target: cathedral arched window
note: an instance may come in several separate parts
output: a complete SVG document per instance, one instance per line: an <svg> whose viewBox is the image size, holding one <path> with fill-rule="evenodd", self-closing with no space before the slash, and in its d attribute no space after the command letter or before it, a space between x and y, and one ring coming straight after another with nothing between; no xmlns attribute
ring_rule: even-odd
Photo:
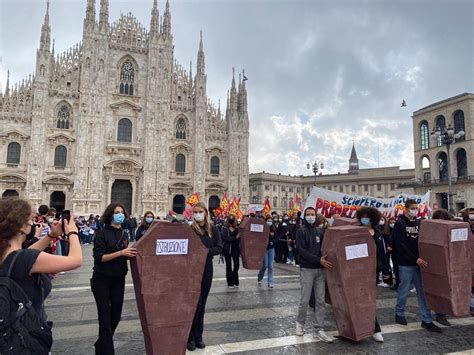
<svg viewBox="0 0 474 355"><path fill-rule="evenodd" d="M176 155L175 166L175 171L178 173L185 173L186 167L186 159L184 155L182 154L178 154Z"/></svg>
<svg viewBox="0 0 474 355"><path fill-rule="evenodd" d="M8 146L7 151L7 164L18 164L20 163L21 151L21 146L19 143L15 142L11 142Z"/></svg>
<svg viewBox="0 0 474 355"><path fill-rule="evenodd" d="M181 117L182 118L179 118L176 124L176 139L186 139L186 123L185 119Z"/></svg>
<svg viewBox="0 0 474 355"><path fill-rule="evenodd" d="M219 175L220 171L220 161L218 157L217 156L213 156L211 159L210 166L210 173L214 175Z"/></svg>
<svg viewBox="0 0 474 355"><path fill-rule="evenodd" d="M57 116L57 118L56 127L60 129L69 129L70 127L70 118L71 116L69 108L66 105L62 105L58 111Z"/></svg>
<svg viewBox="0 0 474 355"><path fill-rule="evenodd" d="M132 141L132 123L129 119L125 118L123 118L119 120L118 124L117 137L117 141L120 142L127 143L131 143Z"/></svg>
<svg viewBox="0 0 474 355"><path fill-rule="evenodd" d="M130 61L126 60L123 64L121 68L120 77L120 94L128 95L133 96L134 90L134 69L133 65Z"/></svg>
<svg viewBox="0 0 474 355"><path fill-rule="evenodd" d="M61 145L60 145L55 148L54 162L54 166L57 167L65 167L67 163L67 149L65 146Z"/></svg>
<svg viewBox="0 0 474 355"><path fill-rule="evenodd" d="M429 147L429 129L428 122L426 121L422 121L420 124L420 137L421 149L428 149Z"/></svg>
<svg viewBox="0 0 474 355"><path fill-rule="evenodd" d="M454 115L454 125L455 133L457 133L460 131L464 131L465 133L465 125L464 112L461 110L457 110ZM465 135L461 137L455 140L460 141L461 141L465 140Z"/></svg>

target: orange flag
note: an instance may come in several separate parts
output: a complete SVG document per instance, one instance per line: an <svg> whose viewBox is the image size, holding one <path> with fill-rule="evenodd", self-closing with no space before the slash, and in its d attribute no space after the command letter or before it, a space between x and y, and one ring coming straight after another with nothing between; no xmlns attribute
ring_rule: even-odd
<svg viewBox="0 0 474 355"><path fill-rule="evenodd" d="M199 193L195 192L186 200L186 203L192 207L198 203L199 201Z"/></svg>
<svg viewBox="0 0 474 355"><path fill-rule="evenodd" d="M266 217L270 215L271 210L270 201L269 203L269 198L267 197L265 201L264 210L263 208L263 213L264 217Z"/></svg>
<svg viewBox="0 0 474 355"><path fill-rule="evenodd" d="M223 213L226 213L229 207L229 201L225 192L224 195L221 201L220 206L221 209Z"/></svg>

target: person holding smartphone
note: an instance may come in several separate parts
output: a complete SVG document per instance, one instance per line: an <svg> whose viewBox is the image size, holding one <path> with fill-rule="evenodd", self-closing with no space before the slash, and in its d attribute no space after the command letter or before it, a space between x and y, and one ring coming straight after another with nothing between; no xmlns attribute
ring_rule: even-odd
<svg viewBox="0 0 474 355"><path fill-rule="evenodd" d="M122 225L128 215L123 205L119 203L111 203L106 208L101 218L101 222L105 225L103 229L97 231L94 241L93 253L94 261L93 275L91 281L91 287L97 307L99 326L99 333L97 341L95 343L95 353L98 355L108 355L115 354L114 350L113 337L115 331L121 319L125 287L125 277L128 271L127 259L135 257L137 253L135 248L129 247L129 242L130 238L128 229L123 229Z"/></svg>

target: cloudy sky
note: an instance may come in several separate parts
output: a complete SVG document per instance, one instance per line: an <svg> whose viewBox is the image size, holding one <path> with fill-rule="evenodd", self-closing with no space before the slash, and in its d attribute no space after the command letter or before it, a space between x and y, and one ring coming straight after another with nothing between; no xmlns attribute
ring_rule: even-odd
<svg viewBox="0 0 474 355"><path fill-rule="evenodd" d="M306 164L309 160L324 160L326 173L346 172L353 136L362 168L399 165L404 168L414 167L411 114L426 105L467 91L474 92L474 2L470 0L396 1L392 0L262 1L229 0L211 1L201 0L189 1L171 0L171 10L176 59L187 68L191 59L195 64L200 30L203 29L209 95L216 103L219 98L224 103L231 79L231 68L246 69L250 120L250 172L265 171L307 175ZM11 73L11 83L33 72L46 0L0 0L0 82L4 88L7 68ZM50 21L57 52L62 52L81 39L86 0L51 0ZM114 21L123 13L132 12L145 26L149 26L152 0L110 0L110 20ZM165 0L158 0L161 15L164 9ZM399 107L404 98L409 107Z"/></svg>

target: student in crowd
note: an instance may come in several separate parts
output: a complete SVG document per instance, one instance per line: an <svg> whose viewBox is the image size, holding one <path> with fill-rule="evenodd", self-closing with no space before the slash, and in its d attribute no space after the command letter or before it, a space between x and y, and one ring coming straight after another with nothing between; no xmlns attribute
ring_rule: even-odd
<svg viewBox="0 0 474 355"><path fill-rule="evenodd" d="M393 273L395 280L392 284L391 289L396 291L398 289L399 281L399 270L397 256L395 247L394 236L393 231L394 233L394 227L396 222L395 218L391 217L386 225L390 233L389 237L387 239L387 243L388 257L392 264L393 269Z"/></svg>
<svg viewBox="0 0 474 355"><path fill-rule="evenodd" d="M258 285L261 285L266 271L268 268L268 276L267 274L268 286L269 288L273 288L273 263L275 256L276 231L274 220L271 218L267 218L266 223L269 227L269 232L268 239L267 250L264 257L263 262L258 274L257 279Z"/></svg>
<svg viewBox="0 0 474 355"><path fill-rule="evenodd" d="M380 286L379 279L379 273L382 272L382 280L388 277L389 271L385 256L385 252L383 244L383 238L382 233L379 227L380 226L381 214L376 208L370 207L362 207L356 211L356 218L359 222L361 226L367 227L370 234L373 239L376 246L376 284ZM384 340L381 332L381 328L376 317L373 339L378 342L383 342Z"/></svg>
<svg viewBox="0 0 474 355"><path fill-rule="evenodd" d="M127 213L123 205L119 203L111 203L106 208L100 220L104 223L104 228L97 232L94 241L93 253L94 261L93 275L91 281L91 287L97 307L99 326L99 335L97 340L94 345L96 355L114 355L113 335L121 319L125 287L125 277L128 271L127 259L136 257L136 249L129 246L129 231L121 227L126 218Z"/></svg>
<svg viewBox="0 0 474 355"><path fill-rule="evenodd" d="M393 281L392 271L390 265L389 253L390 237L390 230L388 225L387 220L384 216L380 215L380 219L378 225L376 228L378 231L376 241L380 260L380 264L378 266L379 272L382 272L381 266L383 265L386 269L381 281L377 280L377 286L389 288Z"/></svg>
<svg viewBox="0 0 474 355"><path fill-rule="evenodd" d="M239 232L236 221L235 216L230 215L227 220L221 231L221 235L223 244L223 255L225 260L226 268L226 278L229 290L235 287L238 288L239 286L239 279L238 272L239 268L240 246L240 239Z"/></svg>
<svg viewBox="0 0 474 355"><path fill-rule="evenodd" d="M152 224L155 218L154 213L150 211L146 211L144 215L140 225L137 230L135 235L136 237L136 241L137 241L145 234L148 229Z"/></svg>
<svg viewBox="0 0 474 355"><path fill-rule="evenodd" d="M209 213L207 208L202 202L198 202L193 208L193 221L191 227L196 234L200 239L203 245L208 249L208 253L201 283L201 292L190 332L188 339L187 348L189 351L193 351L197 348L202 349L206 346L202 338L204 326L204 316L207 299L211 288L213 275L213 257L222 253L222 244L220 235L218 229L211 224Z"/></svg>
<svg viewBox="0 0 474 355"><path fill-rule="evenodd" d="M418 242L420 222L417 218L418 210L418 205L416 201L412 199L408 199L405 203L404 214L400 216L394 227L394 240L395 240L398 259L400 279L397 295L397 302L395 312L395 321L400 324L407 325L405 314L405 309L408 296L411 285L414 284L417 294L419 307L421 312L422 320L421 326L429 331L441 333L441 329L433 323L431 313L427 305L424 294L421 279L420 267L427 267L428 263L419 257Z"/></svg>
<svg viewBox="0 0 474 355"><path fill-rule="evenodd" d="M333 343L333 338L326 334L324 330L325 312L325 268L331 269L332 264L326 260L326 256L322 256L321 250L324 234L324 230L317 227L316 212L314 208L309 207L304 210L302 227L298 229L296 242L300 260L300 273L301 295L298 312L296 326L296 335L301 336L304 334L304 327L306 320L308 306L312 290L314 290L315 298L314 326L317 337L327 343Z"/></svg>
<svg viewBox="0 0 474 355"><path fill-rule="evenodd" d="M278 262L286 264L288 260L288 234L289 236L288 227L288 216L284 215L286 216L279 218L279 224L277 228L277 241L278 255L279 257Z"/></svg>
<svg viewBox="0 0 474 355"><path fill-rule="evenodd" d="M51 282L47 275L75 269L80 267L82 263L82 253L78 238L77 230L73 222L65 224L65 232L70 244L70 251L68 256L61 256L49 254L43 252L51 240L59 238L63 235L61 221L53 221L50 231L43 239L38 241L27 249L22 250L22 244L27 236L31 231L34 216L30 203L25 200L17 198L0 199L0 267L5 274L10 270L9 277L21 287L32 304L42 325L42 329L37 329L36 338L28 335L31 345L35 348L22 351L17 348L15 353L48 354L52 345L51 323L47 319L44 309L44 300L49 294L52 287Z"/></svg>

